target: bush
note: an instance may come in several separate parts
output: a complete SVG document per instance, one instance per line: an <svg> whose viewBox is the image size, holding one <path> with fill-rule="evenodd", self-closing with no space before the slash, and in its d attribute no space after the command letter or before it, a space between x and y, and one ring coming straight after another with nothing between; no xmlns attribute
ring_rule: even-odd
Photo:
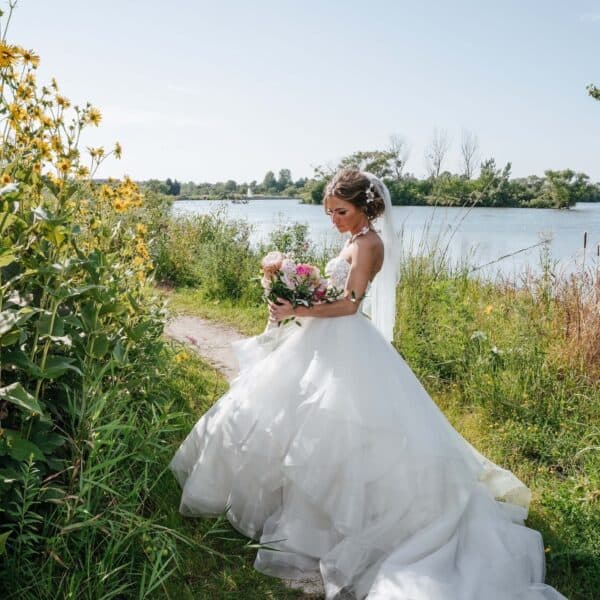
<svg viewBox="0 0 600 600"><path fill-rule="evenodd" d="M136 185L127 178L98 185L90 178L108 155L121 155L118 143L110 154L99 148L89 148L90 168L83 166L78 144L83 128L100 123L100 112L91 105L72 107L53 80L51 86L38 88L35 75L39 58L33 53L1 41L2 113L0 172L0 292L0 589L2 597L148 597L171 572L178 555L174 548L175 533L157 522L149 505L152 490L164 472L171 419L169 400L161 391L164 365L169 363L168 350L161 339L165 315L158 298L149 294L152 266L148 250L148 226L162 209L159 200L148 205Z"/></svg>

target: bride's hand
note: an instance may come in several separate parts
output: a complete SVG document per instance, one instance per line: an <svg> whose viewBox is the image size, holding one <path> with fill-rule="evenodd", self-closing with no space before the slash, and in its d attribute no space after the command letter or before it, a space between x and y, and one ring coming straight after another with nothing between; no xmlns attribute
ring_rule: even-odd
<svg viewBox="0 0 600 600"><path fill-rule="evenodd" d="M268 302L270 319L272 321L281 321L285 319L294 315L294 308L290 302L281 298L278 298L276 303L270 301Z"/></svg>

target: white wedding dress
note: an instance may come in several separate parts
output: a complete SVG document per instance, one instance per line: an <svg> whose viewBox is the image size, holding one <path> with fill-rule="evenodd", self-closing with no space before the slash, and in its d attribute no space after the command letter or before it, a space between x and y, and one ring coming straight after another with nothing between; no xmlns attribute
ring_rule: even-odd
<svg viewBox="0 0 600 600"><path fill-rule="evenodd" d="M291 323L235 344L241 370L228 391L198 422L180 447L170 465L183 490L180 511L186 515L211 515L225 511L234 528L274 549L259 549L254 566L263 573L299 580L320 574L329 600L342 592L371 600L565 600L562 595L544 583L544 552L541 534L524 526L531 493L517 477L483 457L451 426L399 354L362 312L350 316L331 318L303 318L301 327ZM343 257L336 257L327 266L333 284L343 289L350 266Z"/></svg>

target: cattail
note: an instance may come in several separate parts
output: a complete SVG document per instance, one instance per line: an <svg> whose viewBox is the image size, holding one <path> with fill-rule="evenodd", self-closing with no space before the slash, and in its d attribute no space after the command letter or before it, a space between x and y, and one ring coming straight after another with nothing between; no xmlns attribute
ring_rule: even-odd
<svg viewBox="0 0 600 600"><path fill-rule="evenodd" d="M587 236L588 236L587 232L588 231L584 232L583 245L583 249L586 250L587 246Z"/></svg>

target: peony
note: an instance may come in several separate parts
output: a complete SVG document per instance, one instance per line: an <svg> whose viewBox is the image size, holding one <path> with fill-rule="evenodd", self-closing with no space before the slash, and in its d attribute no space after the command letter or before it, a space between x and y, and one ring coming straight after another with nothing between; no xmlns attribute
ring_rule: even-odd
<svg viewBox="0 0 600 600"><path fill-rule="evenodd" d="M305 277L310 275L312 271L312 266L307 264L298 264L296 267L296 273L298 276Z"/></svg>
<svg viewBox="0 0 600 600"><path fill-rule="evenodd" d="M261 266L264 272L271 275L278 271L281 267L284 258L282 253L278 251L269 252L261 261Z"/></svg>

